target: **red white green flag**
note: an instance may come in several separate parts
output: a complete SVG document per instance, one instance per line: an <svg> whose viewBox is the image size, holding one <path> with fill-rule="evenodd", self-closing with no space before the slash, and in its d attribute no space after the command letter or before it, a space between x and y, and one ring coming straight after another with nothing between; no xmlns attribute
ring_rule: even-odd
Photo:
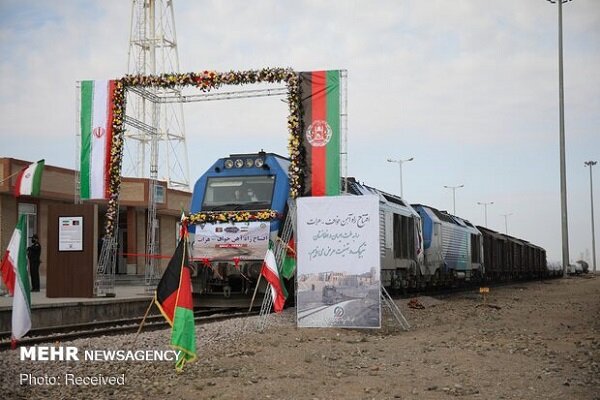
<svg viewBox="0 0 600 400"><path fill-rule="evenodd" d="M157 287L155 294L155 303L172 327L171 338L171 346L181 351L176 364L176 370L181 371L186 363L196 360L196 347L191 278L187 242L187 231L182 236L176 249Z"/></svg>
<svg viewBox="0 0 600 400"><path fill-rule="evenodd" d="M304 196L331 196L340 194L340 70L323 71L300 72L304 132L303 137L303 145L305 152Z"/></svg>
<svg viewBox="0 0 600 400"><path fill-rule="evenodd" d="M275 257L273 251L269 248L265 256L262 267L261 273L270 285L271 289L271 294L273 302L273 307L275 312L280 312L283 310L287 294L279 274Z"/></svg>
<svg viewBox="0 0 600 400"><path fill-rule="evenodd" d="M41 185L41 180L45 162L44 160L40 160L40 161L33 163L26 167L18 174L14 192L15 198L23 195L32 196L39 196Z"/></svg>
<svg viewBox="0 0 600 400"><path fill-rule="evenodd" d="M27 242L26 237L26 215L21 215L18 223L14 231L1 263L2 278L5 285L13 296L12 323L12 339L17 340L21 339L31 328L31 307L30 288L27 264L26 251Z"/></svg>
<svg viewBox="0 0 600 400"><path fill-rule="evenodd" d="M80 116L81 138L81 153L80 162L81 184L81 199L104 199L108 198L110 155L113 133L112 124L115 80L97 80L95 81L81 81L81 112Z"/></svg>

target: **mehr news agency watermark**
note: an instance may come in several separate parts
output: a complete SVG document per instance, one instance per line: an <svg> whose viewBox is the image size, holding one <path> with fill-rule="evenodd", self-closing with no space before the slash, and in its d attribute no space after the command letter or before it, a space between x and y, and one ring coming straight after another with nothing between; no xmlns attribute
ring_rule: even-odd
<svg viewBox="0 0 600 400"><path fill-rule="evenodd" d="M41 362L52 361L67 361L78 362L82 361L103 362L115 361L120 362L160 362L164 361L175 362L181 355L181 351L175 350L88 350L80 351L76 346L25 346L20 348L20 360ZM80 375L73 373L64 373L60 375L20 373L18 382L20 386L121 386L126 384L125 374L107 375L100 374L88 375Z"/></svg>

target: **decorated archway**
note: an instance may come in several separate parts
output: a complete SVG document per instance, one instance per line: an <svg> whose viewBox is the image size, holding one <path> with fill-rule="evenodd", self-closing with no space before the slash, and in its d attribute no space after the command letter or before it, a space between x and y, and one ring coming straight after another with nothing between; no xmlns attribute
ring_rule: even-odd
<svg viewBox="0 0 600 400"><path fill-rule="evenodd" d="M261 83L285 83L288 91L287 102L289 106L288 123L288 130L289 134L288 147L291 162L290 169L290 194L294 199L302 192L303 184L304 156L301 148L302 120L299 75L291 69L275 68L266 68L260 70L220 72L208 71L196 73L165 74L158 76L151 76L129 75L114 81L112 97L112 137L110 147L110 156L108 162L108 183L107 187L108 207L106 214L105 235L111 238L114 234L121 180L121 171L124 142L124 121L126 102L125 90L129 87L151 88L155 87L166 88L193 86L204 92L219 88L224 85L239 85Z"/></svg>

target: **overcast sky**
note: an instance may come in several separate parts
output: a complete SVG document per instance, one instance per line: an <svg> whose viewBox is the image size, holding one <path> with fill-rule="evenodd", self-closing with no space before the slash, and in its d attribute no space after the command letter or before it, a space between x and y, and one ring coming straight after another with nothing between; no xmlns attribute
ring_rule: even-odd
<svg viewBox="0 0 600 400"><path fill-rule="evenodd" d="M484 208L476 202L495 202L487 208L488 227L504 232L508 212L508 233L546 248L550 260L561 259L558 97L557 5L544 0L334 1L215 1L175 0L174 5L181 72L242 70L269 67L290 67L298 71L329 69L348 69L348 124L349 174L370 185L395 194L400 192L398 165L386 162L386 158L415 158L403 167L404 198L452 212L452 191L443 185L466 185L456 191L456 213L476 224L484 225ZM34 161L44 157L49 165L76 168L76 84L77 80L117 78L126 74L131 12L129 1L46 1L0 0L0 156ZM570 250L572 262L591 251L589 171L583 161L600 159L600 0L576 0L563 5L566 147ZM195 181L215 159L234 153L264 150L287 155L287 106L279 97L184 104L191 181ZM600 212L600 164L594 168L596 221Z"/></svg>

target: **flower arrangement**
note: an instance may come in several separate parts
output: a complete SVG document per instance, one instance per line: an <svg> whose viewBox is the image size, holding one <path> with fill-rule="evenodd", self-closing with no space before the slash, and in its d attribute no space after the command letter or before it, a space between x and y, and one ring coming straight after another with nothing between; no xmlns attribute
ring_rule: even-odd
<svg viewBox="0 0 600 400"><path fill-rule="evenodd" d="M219 72L214 71L153 75L128 75L116 81L114 93L113 114L113 133L110 160L109 196L106 218L105 231L108 236L113 236L118 207L118 200L121 182L121 172L124 138L124 121L126 102L125 90L129 87L150 87L169 88L189 86L195 86L203 92L207 92L225 85L239 85L259 83L285 83L288 90L287 101L289 105L288 126L289 137L288 142L288 149L291 162L289 168L290 192L291 198L296 198L302 191L304 179L303 174L305 158L301 147L302 121L299 76L294 70L287 68L265 68L258 70ZM200 223L207 222L235 222L269 220L276 217L276 213L272 209L254 212L199 213L190 216L190 220Z"/></svg>
<svg viewBox="0 0 600 400"><path fill-rule="evenodd" d="M270 221L279 217L278 213L274 210L257 210L255 211L242 211L238 212L234 211L212 212L202 212L191 214L187 217L190 223L196 224L209 223L226 223L260 221Z"/></svg>

